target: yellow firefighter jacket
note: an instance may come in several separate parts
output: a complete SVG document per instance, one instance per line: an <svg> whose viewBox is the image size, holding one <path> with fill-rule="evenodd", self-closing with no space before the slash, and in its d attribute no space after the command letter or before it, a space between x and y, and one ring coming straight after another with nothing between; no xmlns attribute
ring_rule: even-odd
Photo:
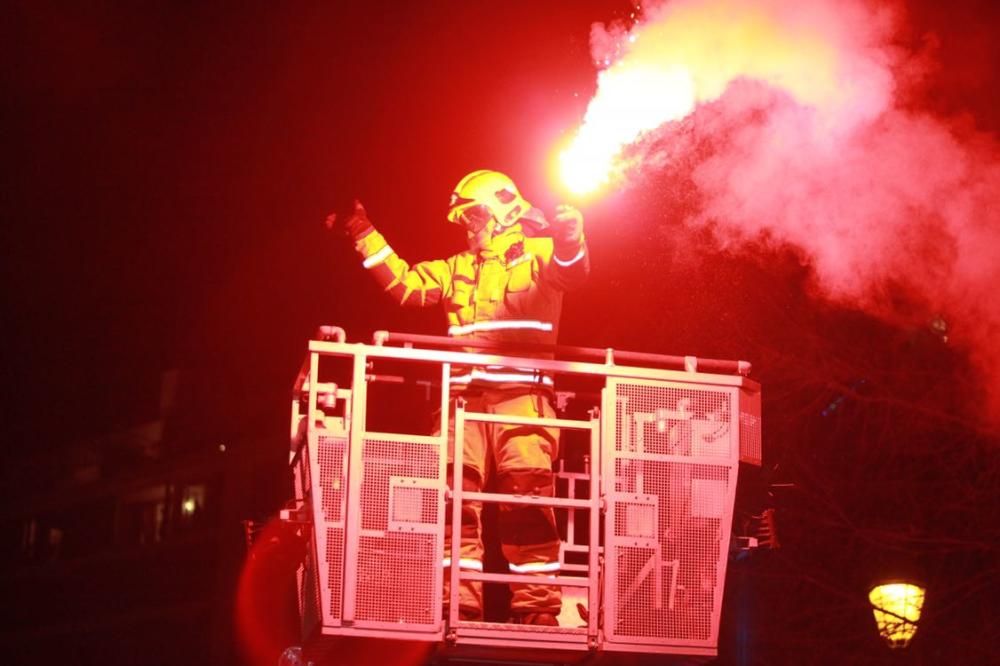
<svg viewBox="0 0 1000 666"><path fill-rule="evenodd" d="M516 224L495 238L489 251L465 251L444 259L425 261L411 266L397 255L379 232L374 231L356 241L356 248L363 258L364 265L392 299L405 306L423 307L441 304L447 317L449 335L458 338L505 342L554 344L557 339L563 293L582 284L589 272L589 257L583 239L573 255L555 257L552 238L525 236L520 225ZM551 384L551 378L510 368L464 368L461 375L452 378L452 384L468 383L479 384L540 383Z"/></svg>

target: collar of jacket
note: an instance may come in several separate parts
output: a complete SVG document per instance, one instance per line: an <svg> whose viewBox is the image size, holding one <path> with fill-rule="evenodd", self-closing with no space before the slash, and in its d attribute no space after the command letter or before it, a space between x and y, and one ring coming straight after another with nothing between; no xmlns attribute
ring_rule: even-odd
<svg viewBox="0 0 1000 666"><path fill-rule="evenodd" d="M511 227L501 234L494 237L491 242L490 248L485 250L480 250L477 254L477 261L482 262L494 258L499 258L502 263L507 264L509 260L515 259L518 257L507 257L507 253L511 250L512 246L524 242L525 236L519 223L515 223Z"/></svg>

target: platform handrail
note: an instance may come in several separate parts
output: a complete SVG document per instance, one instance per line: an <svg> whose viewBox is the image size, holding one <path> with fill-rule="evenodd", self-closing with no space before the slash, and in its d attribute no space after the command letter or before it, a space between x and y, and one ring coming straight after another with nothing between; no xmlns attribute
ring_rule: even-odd
<svg viewBox="0 0 1000 666"><path fill-rule="evenodd" d="M629 365L653 365L693 372L702 372L748 376L752 370L752 365L749 361L719 359L615 350L611 348L600 348L532 343L519 343L515 345L495 341L462 339L442 336L402 333L380 330L373 333L374 346L384 346L388 344L409 345L423 345L432 347L492 350L509 352L550 353L555 355L600 360L608 364Z"/></svg>
<svg viewBox="0 0 1000 666"><path fill-rule="evenodd" d="M309 352L324 355L351 356L362 354L370 361L381 359L408 361L432 364L450 364L454 366L496 366L517 368L561 375L583 375L640 379L686 381L698 375L700 382L711 377L711 383L724 386L743 386L755 391L759 388L756 381L744 375L736 373L712 373L703 363L692 370L692 363L687 370L644 366L601 363L578 360L565 360L535 356L525 356L454 349L464 345L451 345L452 349L437 349L429 347L367 345L363 343L343 343L311 340L309 344Z"/></svg>

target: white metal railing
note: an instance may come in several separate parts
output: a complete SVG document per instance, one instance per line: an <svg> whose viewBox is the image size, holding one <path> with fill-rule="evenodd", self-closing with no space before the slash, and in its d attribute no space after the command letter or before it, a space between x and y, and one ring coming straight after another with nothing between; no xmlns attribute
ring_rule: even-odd
<svg viewBox="0 0 1000 666"><path fill-rule="evenodd" d="M293 389L291 434L297 498L308 510L312 522L310 558L299 575L304 637L317 641L330 634L445 641L448 645L567 650L615 650L707 655L715 652L738 462L760 463L760 386L748 378L749 363L590 348L536 346L515 350L493 343L383 332L375 333L373 344L347 343L343 328L323 327L309 350ZM543 426L586 433L588 446L584 471L553 470L569 485L565 498L462 491L463 436L465 422ZM451 566L448 616L442 617L442 557L460 561L461 505L472 501L548 507L567 512L566 536L560 552L563 575L541 578L535 574L474 572ZM469 412L451 378L456 366L502 366L554 375L558 392L584 381L603 383L586 419L526 417ZM584 590L587 610L586 626L560 629L461 621L457 598L461 581L492 583L543 583ZM369 382L410 382L406 374L378 373L380 364L417 364L431 369L437 380L419 380L439 393L437 435L369 431L367 427ZM577 511L587 510L586 543L578 543ZM444 553L444 511L451 511L451 552ZM420 577L395 595L390 588L395 577ZM445 473L449 447L454 451L450 491ZM339 378L321 374L330 362L338 363ZM586 564L563 562L569 552L586 559ZM585 484L587 497L578 497L579 484ZM456 441L447 441L451 421ZM423 461L417 472L410 457ZM701 618L709 607L710 622Z"/></svg>

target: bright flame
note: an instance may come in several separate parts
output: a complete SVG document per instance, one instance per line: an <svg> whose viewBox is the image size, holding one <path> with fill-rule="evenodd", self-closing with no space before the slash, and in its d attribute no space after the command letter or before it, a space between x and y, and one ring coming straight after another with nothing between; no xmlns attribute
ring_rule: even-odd
<svg viewBox="0 0 1000 666"><path fill-rule="evenodd" d="M678 0L651 11L647 20L628 31L598 28L592 37L598 61L611 65L599 74L597 92L571 145L559 155L563 182L576 195L588 193L611 181L629 167L622 156L626 148L665 123L680 120L692 113L697 105L717 99L735 79L746 78L764 81L783 90L805 106L833 105L849 91L841 83L846 65L837 61L829 33L820 38L824 17L821 11L797 14L768 1L726 0ZM614 52L615 63L596 51Z"/></svg>
<svg viewBox="0 0 1000 666"><path fill-rule="evenodd" d="M892 648L906 647L916 632L921 613L925 590L914 584L897 582L880 585L871 590L869 597L879 632Z"/></svg>
<svg viewBox="0 0 1000 666"><path fill-rule="evenodd" d="M601 92L590 104L583 125L571 146L560 155L560 163L565 183L574 194L585 194L608 182L616 160L624 147L637 140L643 132L657 127L665 122L682 118L692 111L695 103L693 86L689 72L681 67L660 68L649 66L630 67L619 64L599 74L599 87Z"/></svg>

